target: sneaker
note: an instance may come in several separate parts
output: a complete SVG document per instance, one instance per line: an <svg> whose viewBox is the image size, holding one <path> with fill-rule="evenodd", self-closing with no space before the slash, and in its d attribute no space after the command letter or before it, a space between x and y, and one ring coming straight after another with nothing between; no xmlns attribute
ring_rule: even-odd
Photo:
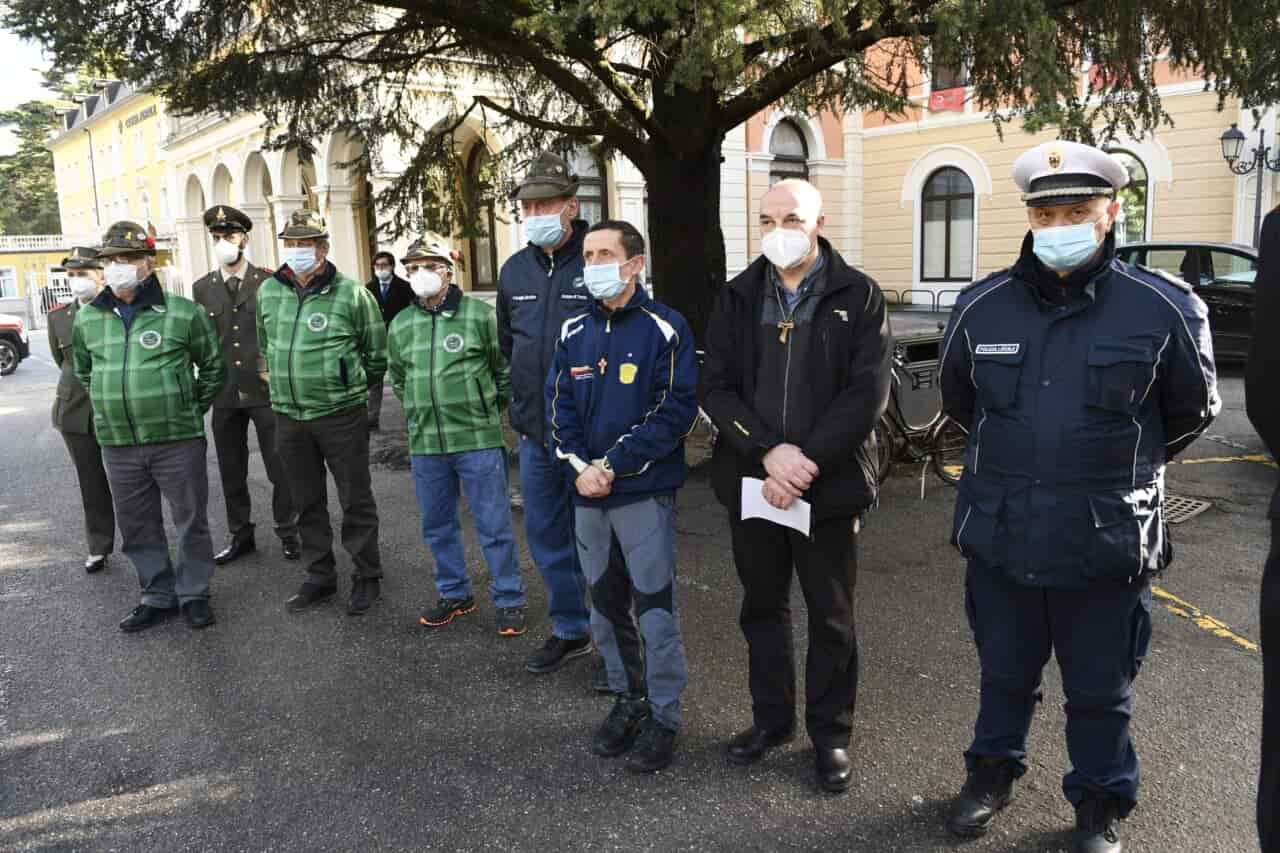
<svg viewBox="0 0 1280 853"><path fill-rule="evenodd" d="M429 627L442 627L451 623L455 617L472 613L476 608L474 599L470 596L463 598L440 598L435 606L422 613L419 619L421 625Z"/></svg>
<svg viewBox="0 0 1280 853"><path fill-rule="evenodd" d="M650 716L645 722L643 729L632 750L627 756L625 761L627 769L634 773L646 773L658 771L668 766L673 761L676 732L663 726Z"/></svg>
<svg viewBox="0 0 1280 853"><path fill-rule="evenodd" d="M1121 853L1123 846L1120 836L1120 826L1119 805L1114 799L1103 796L1088 796L1080 804L1076 811L1076 823L1074 832L1073 849L1074 853Z"/></svg>
<svg viewBox="0 0 1280 853"><path fill-rule="evenodd" d="M635 742L650 714L650 710L647 699L623 696L618 696L611 711L593 738L591 749L594 754L603 757L613 757L628 751Z"/></svg>
<svg viewBox="0 0 1280 853"><path fill-rule="evenodd" d="M588 655L591 651L591 642L589 637L585 637L568 640L553 635L548 638L543 647L534 653L526 662L526 670L535 674L546 674L557 670L571 660Z"/></svg>
<svg viewBox="0 0 1280 853"><path fill-rule="evenodd" d="M367 612L374 602L380 598L380 580L376 578L357 578L353 583L352 591L347 610L348 615L355 616L362 615Z"/></svg>
<svg viewBox="0 0 1280 853"><path fill-rule="evenodd" d="M947 829L955 835L965 838L975 838L986 834L996 814L1010 803L1013 797L1013 783L1016 776L1013 763L1007 759L992 757L983 757L978 759L974 769L970 771L960 793L952 804L947 822Z"/></svg>
<svg viewBox="0 0 1280 853"><path fill-rule="evenodd" d="M498 633L502 636L511 637L523 635L526 631L526 623L525 608L520 606L505 608L498 608L497 617Z"/></svg>

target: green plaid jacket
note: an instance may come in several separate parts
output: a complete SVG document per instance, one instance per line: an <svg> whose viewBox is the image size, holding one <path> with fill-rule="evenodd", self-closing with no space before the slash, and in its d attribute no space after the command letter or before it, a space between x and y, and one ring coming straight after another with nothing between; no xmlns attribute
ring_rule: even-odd
<svg viewBox="0 0 1280 853"><path fill-rule="evenodd" d="M257 330L260 352L266 354L272 409L294 419L306 421L342 412L367 402L368 386L381 380L386 372L386 329L376 300L362 285L342 275L326 262L327 270L319 274L318 288L309 288L305 296L300 296L284 270L261 284L257 299Z"/></svg>
<svg viewBox="0 0 1280 853"><path fill-rule="evenodd" d="M158 284L144 283L137 298L146 302L127 329L122 318L115 313L115 298L108 290L78 312L72 333L75 376L90 391L97 439L102 446L127 446L186 440L204 436L204 414L224 384L226 369L218 336L205 311L188 299L161 291Z"/></svg>
<svg viewBox="0 0 1280 853"><path fill-rule="evenodd" d="M389 372L393 391L402 402L407 416L411 455L455 453L500 447L504 444L501 413L509 404L511 389L510 365L499 347L495 309L488 303L466 296L454 285L438 311L428 311L416 303L398 314L389 328Z"/></svg>

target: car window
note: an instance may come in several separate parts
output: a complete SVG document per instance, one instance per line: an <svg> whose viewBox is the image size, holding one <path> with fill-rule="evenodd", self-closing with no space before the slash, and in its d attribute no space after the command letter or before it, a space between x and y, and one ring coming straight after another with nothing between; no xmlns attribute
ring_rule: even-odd
<svg viewBox="0 0 1280 853"><path fill-rule="evenodd" d="M1207 254L1211 265L1210 278L1214 283L1247 288L1252 287L1256 276L1257 264L1254 259L1230 252L1218 250L1209 250Z"/></svg>
<svg viewBox="0 0 1280 853"><path fill-rule="evenodd" d="M1197 252L1186 248L1165 248L1149 248L1146 254L1146 265L1182 279L1193 285L1207 281Z"/></svg>

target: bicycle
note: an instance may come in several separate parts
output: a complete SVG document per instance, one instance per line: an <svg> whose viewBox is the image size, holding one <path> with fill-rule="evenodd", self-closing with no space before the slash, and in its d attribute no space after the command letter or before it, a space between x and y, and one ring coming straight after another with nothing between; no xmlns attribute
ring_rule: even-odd
<svg viewBox="0 0 1280 853"><path fill-rule="evenodd" d="M877 479L881 484L887 479L896 461L923 462L945 483L953 486L957 484L963 471L963 463L968 434L965 428L939 410L925 423L912 423L903 409L899 390L905 380L913 391L931 387L936 378L936 367L908 369L900 347L895 347L889 407L875 427Z"/></svg>

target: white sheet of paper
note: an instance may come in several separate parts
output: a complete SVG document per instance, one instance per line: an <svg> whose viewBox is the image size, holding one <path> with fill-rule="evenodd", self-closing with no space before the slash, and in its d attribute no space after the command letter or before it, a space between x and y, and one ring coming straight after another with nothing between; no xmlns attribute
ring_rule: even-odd
<svg viewBox="0 0 1280 853"><path fill-rule="evenodd" d="M811 532L811 505L807 502L799 498L786 510L777 509L766 501L762 494L763 481L757 478L743 477L741 489L742 520L759 518L792 528L808 537Z"/></svg>

